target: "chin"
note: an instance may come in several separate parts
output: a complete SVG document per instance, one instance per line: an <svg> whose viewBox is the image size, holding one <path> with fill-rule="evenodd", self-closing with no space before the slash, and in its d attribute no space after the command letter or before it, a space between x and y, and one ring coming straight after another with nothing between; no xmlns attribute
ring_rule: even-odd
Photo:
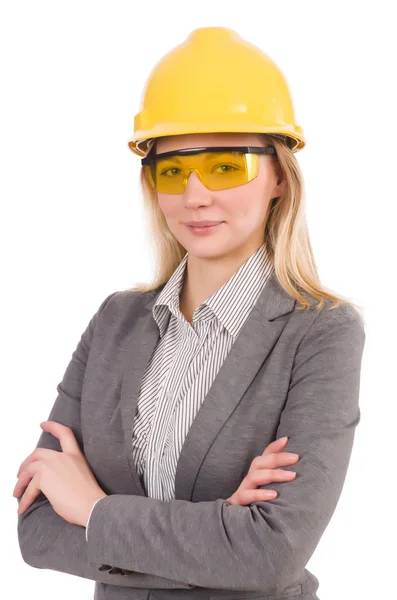
<svg viewBox="0 0 397 600"><path fill-rule="evenodd" d="M230 253L233 249L228 247L226 244L212 243L202 243L206 241L204 239L201 243L184 245L189 255L194 256L198 258L209 259L215 259L220 258Z"/></svg>

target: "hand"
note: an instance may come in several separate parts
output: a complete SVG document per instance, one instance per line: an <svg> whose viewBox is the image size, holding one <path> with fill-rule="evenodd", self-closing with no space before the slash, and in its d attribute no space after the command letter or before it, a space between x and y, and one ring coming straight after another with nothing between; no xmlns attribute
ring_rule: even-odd
<svg viewBox="0 0 397 600"><path fill-rule="evenodd" d="M251 463L251 467L236 492L227 500L230 504L247 505L257 501L264 501L271 500L278 496L274 490L267 490L257 489L258 486L264 485L272 482L287 481L292 481L295 477L295 472L276 468L276 467L294 464L299 460L299 454L283 452L278 454L282 448L284 448L288 440L280 438L267 446L262 455L255 457Z"/></svg>
<svg viewBox="0 0 397 600"><path fill-rule="evenodd" d="M19 479L14 489L13 496L18 498L23 494L19 504L18 513L22 514L42 491L53 507L56 513L71 524L86 526L91 510L96 500L108 495L99 486L84 455L81 450L71 428L54 421L46 421L40 424L43 430L49 432L59 439L62 452L45 448L37 448L21 463L17 475Z"/></svg>

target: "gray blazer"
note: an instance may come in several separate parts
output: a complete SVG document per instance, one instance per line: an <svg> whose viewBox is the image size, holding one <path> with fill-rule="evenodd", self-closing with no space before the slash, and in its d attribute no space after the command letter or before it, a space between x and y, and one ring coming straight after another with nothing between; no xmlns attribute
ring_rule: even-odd
<svg viewBox="0 0 397 600"><path fill-rule="evenodd" d="M363 319L357 310L343 303L336 309L301 311L272 274L225 360L189 430L178 461L174 499L168 502L148 497L132 461L132 425L142 378L160 334L151 310L160 288L148 293L126 290L111 293L102 303L88 325L57 388L58 394L48 418L71 427L101 487L109 496L99 501L92 512L87 543L84 527L70 524L59 516L42 493L18 520L18 539L23 560L33 567L56 570L96 581L94 600L189 600L197 598L235 600L245 598L261 600L316 600L319 580L305 568L336 508L348 469L356 426L360 421L359 397L360 371L365 335ZM225 500L236 491L254 459L271 441L288 435L287 450L299 454L299 462L285 469L297 471L296 480L260 486L278 491L276 500L255 502L248 506L231 505ZM58 439L43 431L36 446L61 450Z"/></svg>

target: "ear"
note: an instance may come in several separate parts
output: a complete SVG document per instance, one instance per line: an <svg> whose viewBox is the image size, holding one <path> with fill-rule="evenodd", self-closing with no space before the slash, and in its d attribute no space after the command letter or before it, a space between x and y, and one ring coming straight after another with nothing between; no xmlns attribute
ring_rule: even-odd
<svg viewBox="0 0 397 600"><path fill-rule="evenodd" d="M287 183L285 179L282 179L284 180L279 181L274 191L275 191L276 195L275 197L277 197L281 196L285 193L286 189L286 183Z"/></svg>

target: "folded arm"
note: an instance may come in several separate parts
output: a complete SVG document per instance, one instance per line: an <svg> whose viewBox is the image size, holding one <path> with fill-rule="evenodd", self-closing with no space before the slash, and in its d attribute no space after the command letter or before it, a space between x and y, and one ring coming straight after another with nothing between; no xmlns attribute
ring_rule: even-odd
<svg viewBox="0 0 397 600"><path fill-rule="evenodd" d="M32 567L54 570L113 585L147 588L190 588L190 585L167 578L136 572L124 576L101 571L96 563L91 561L87 551L86 528L68 522L57 514L44 494L40 493L24 513L18 515L18 523L17 527L19 546L23 560ZM54 420L71 428L83 452L83 445L80 414L81 391L89 351L96 324L107 303L116 291L105 299L83 333L62 380L57 387L58 394L47 420ZM59 440L47 432L41 432L36 448L46 448L61 451Z"/></svg>
<svg viewBox="0 0 397 600"><path fill-rule="evenodd" d="M323 310L317 315L297 349L287 398L276 437L289 436L288 450L299 454L300 460L290 467L298 473L294 481L268 484L260 487L277 490L279 496L270 502L260 501L247 506L231 505L223 499L195 503L177 499L166 501L141 496L111 495L101 499L93 509L89 524L87 554L90 561L185 582L195 586L259 591L264 594L276 593L293 584L302 573L331 518L341 493L351 455L355 429L360 419L359 392L361 361L365 337L362 319L357 311L346 304L333 310Z"/></svg>

